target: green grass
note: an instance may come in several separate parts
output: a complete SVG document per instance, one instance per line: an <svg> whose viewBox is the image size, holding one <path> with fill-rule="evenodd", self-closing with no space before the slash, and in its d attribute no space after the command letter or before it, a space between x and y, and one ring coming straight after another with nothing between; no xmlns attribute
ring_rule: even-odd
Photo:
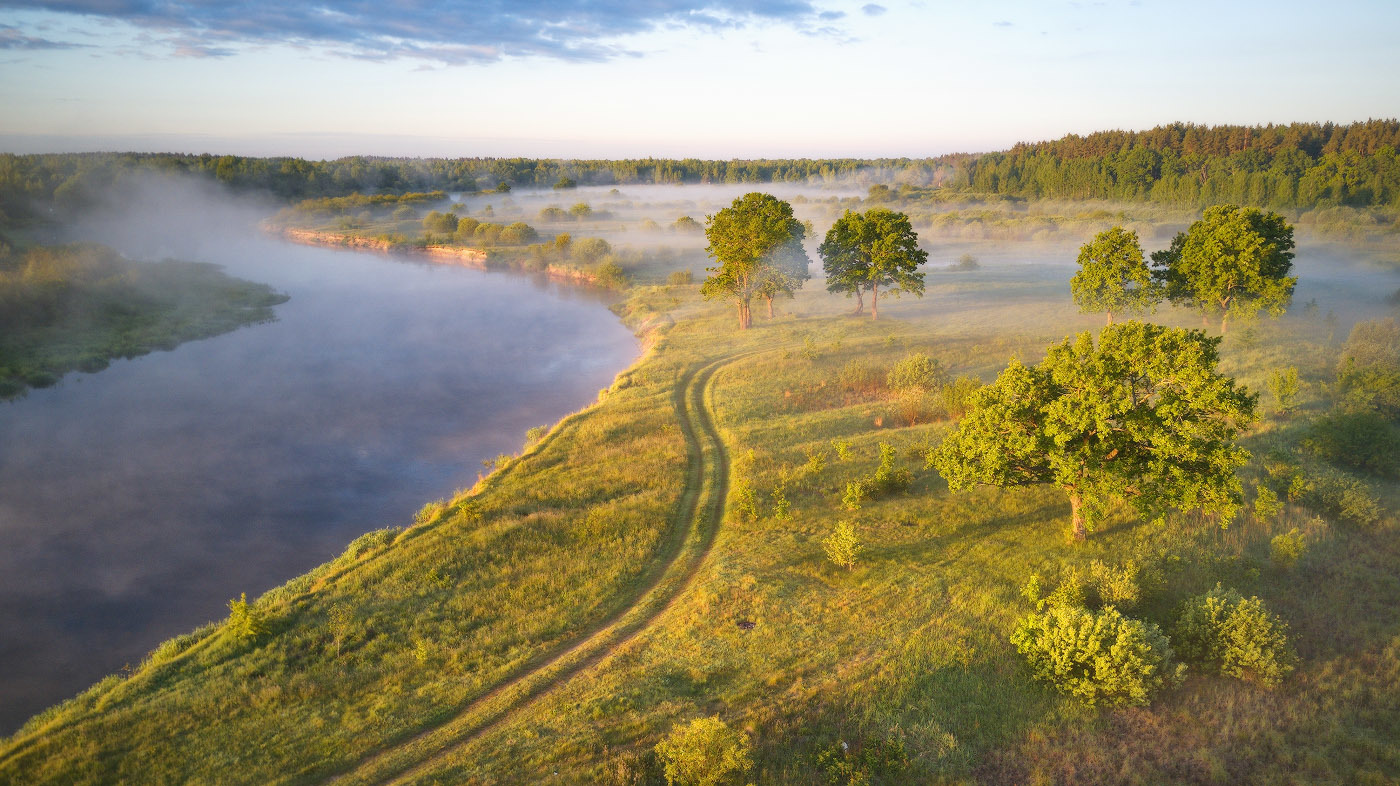
<svg viewBox="0 0 1400 786"><path fill-rule="evenodd" d="M169 350L184 342L219 335L246 325L274 320L272 307L288 299L266 286L229 277L213 265L169 260L151 263L129 261L103 246L76 245L32 248L0 256L0 400L22 395L27 388L52 386L65 374L78 370L93 373L106 368L111 359L141 356L155 350Z"/></svg>
<svg viewBox="0 0 1400 786"><path fill-rule="evenodd" d="M993 265L930 281L925 299L888 301L878 322L846 316L850 302L811 290L740 334L727 305L700 303L694 286L635 288L619 310L629 324L654 326L651 349L592 406L570 417L471 491L426 508L416 523L357 541L343 557L257 600L270 635L240 643L218 624L160 646L144 665L40 716L0 746L0 781L32 783L659 782L651 747L675 724L715 713L754 738L757 783L828 783L817 757L844 742L856 753L902 744L909 762L872 771L873 782L1385 782L1400 778L1400 534L1393 517L1400 486L1371 478L1387 513L1370 529L1326 520L1295 503L1269 523L1244 514L1229 527L1188 514L1152 526L1119 509L1083 546L1067 540L1069 505L1054 488L982 489L953 496L921 457L951 426L943 420L906 425L898 404L879 391L846 391L837 379L853 358L885 370L912 351L926 352L952 373L991 378L1013 355L1034 362L1050 342L1102 322L1073 312L1063 280ZM1093 711L1032 681L1007 637L1029 606L1019 590L1032 573L1055 577L1064 566L1131 559L1151 564L1163 582L1133 614L1168 626L1177 603L1220 582L1261 598L1288 622L1303 666L1276 692L1199 674L1144 709ZM1261 392L1271 369L1296 364L1305 383L1297 414L1267 416L1245 440L1254 454L1245 486L1264 477L1264 453L1296 446L1310 420L1330 410L1325 388L1336 352L1320 319L1295 316L1230 335L1223 348L1225 370ZM875 471L881 442L895 446L913 487L843 509L845 485ZM820 543L842 518L854 521L865 548L850 572L828 563ZM1268 561L1269 538L1295 527L1308 534L1308 550L1289 572ZM331 610L352 610L337 656ZM706 501L726 492L730 503L717 528ZM782 483L791 512L777 518L771 491ZM1166 311L1157 320L1195 327L1193 315ZM838 458L832 441L848 441L850 457ZM757 516L740 512L750 491Z"/></svg>

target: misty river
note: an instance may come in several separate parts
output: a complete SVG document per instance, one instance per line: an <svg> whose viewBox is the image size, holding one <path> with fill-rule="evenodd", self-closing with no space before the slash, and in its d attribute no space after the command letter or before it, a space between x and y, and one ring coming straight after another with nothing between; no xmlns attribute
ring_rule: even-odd
<svg viewBox="0 0 1400 786"><path fill-rule="evenodd" d="M474 483L485 459L521 449L525 431L587 405L640 351L636 340L607 308L607 296L528 277L437 265L403 257L292 245L262 234L256 223L269 209L236 204L193 190L156 193L77 228L72 237L108 243L134 259L171 257L222 264L231 275L271 285L292 298L276 308L277 321L114 364L98 374L70 374L58 386L0 406L0 678L0 734L9 734L34 713L141 659L160 641L226 615L226 601L246 591L250 599L340 553L348 542L368 530L409 524L419 506Z"/></svg>

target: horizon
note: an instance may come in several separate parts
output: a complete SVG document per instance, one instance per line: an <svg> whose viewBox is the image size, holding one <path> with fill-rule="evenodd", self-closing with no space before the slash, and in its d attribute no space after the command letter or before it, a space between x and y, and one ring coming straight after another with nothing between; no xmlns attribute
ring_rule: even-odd
<svg viewBox="0 0 1400 786"><path fill-rule="evenodd" d="M1352 0L1321 7L1299 3L1221 7L1199 3L1004 3L978 8L942 8L926 3L811 2L795 0L638 3L622 0L603 7L531 0L501 12L451 2L391 11L353 6L288 9L245 3L236 11L178 3L149 8L75 0L56 6L34 0L9 0L0 14L0 101L16 109L0 119L0 151L18 153L119 151L229 154L326 160L353 155L450 158L919 158L1007 149L1015 144L1112 129L1143 130L1173 122L1250 126L1304 122L1348 123L1396 114L1400 87L1384 75L1400 70L1400 51L1388 38L1400 21L1400 7L1372 0Z"/></svg>

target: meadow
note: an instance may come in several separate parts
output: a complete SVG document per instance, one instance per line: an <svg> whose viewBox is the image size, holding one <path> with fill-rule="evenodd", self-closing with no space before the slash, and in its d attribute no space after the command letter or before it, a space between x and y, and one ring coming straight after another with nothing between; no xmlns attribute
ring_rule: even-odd
<svg viewBox="0 0 1400 786"><path fill-rule="evenodd" d="M1071 543L1065 495L1049 487L952 492L925 459L956 422L957 396L942 387L914 397L890 388L888 371L913 354L936 359L945 379L992 380L1012 357L1035 363L1050 344L1104 321L1075 311L1067 288L1077 243L1108 224L1139 220L1149 248L1189 214L1049 206L988 237L993 221L961 214L926 240L934 250L924 298L882 301L880 321L850 314L852 303L811 284L747 331L736 331L730 305L700 299L704 239L679 218L699 218L737 192L686 187L664 198L578 189L590 214L538 219L558 195L472 195L456 209L447 198L339 230L421 238L429 208L498 223L533 220L541 247L551 233L605 239L610 251L581 265L617 264L630 287L615 311L647 341L647 353L583 410L529 436L519 456L503 456L477 485L353 542L341 557L258 597L230 603L231 616L155 647L145 662L38 716L0 745L0 780L29 783L662 783L653 746L677 724L715 715L753 740L752 783L1160 783L1391 782L1400 776L1399 464L1356 465L1351 448L1326 448L1343 396L1336 370L1353 320L1388 316L1395 274L1312 245L1298 256L1308 275L1288 316L1234 327L1222 344L1222 370L1261 395L1261 418L1242 441L1254 456L1244 471L1249 507L1232 522L1185 514L1151 524L1118 507L1084 544ZM1259 597L1285 620L1302 666L1277 689L1198 671L1145 707L1094 708L1034 680L1007 637L1033 607L1022 590L1034 576L1051 585L1098 570L1129 576L1139 596L1133 614L1167 628L1183 599L1222 584ZM815 193L794 201L798 217L822 228L860 196ZM849 570L829 561L821 543L845 520L865 546ZM850 485L877 476L883 462L910 483L852 499ZM1270 376L1292 366L1300 389L1288 406L1270 397ZM1273 539L1297 531L1305 545L1294 561L1273 556ZM1261 487L1283 491L1280 513L1252 507ZM1151 320L1197 328L1197 315L1165 308ZM301 224L334 230L336 217L318 213ZM933 230L952 207L914 221ZM530 244L517 244L508 258L531 259Z"/></svg>

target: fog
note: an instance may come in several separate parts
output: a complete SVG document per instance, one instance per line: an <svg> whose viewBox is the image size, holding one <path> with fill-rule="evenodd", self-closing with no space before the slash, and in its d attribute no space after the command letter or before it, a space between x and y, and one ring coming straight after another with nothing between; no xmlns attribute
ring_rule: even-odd
<svg viewBox="0 0 1400 786"><path fill-rule="evenodd" d="M147 182L116 195L115 206L77 220L66 237L104 242L135 259L178 258L219 263L235 276L266 283L290 295L276 321L126 361L93 375L76 374L0 408L0 630L0 727L8 733L31 714L140 659L161 640L226 615L225 601L246 591L250 598L336 555L356 536L371 529L408 524L418 507L475 481L485 459L521 449L525 431L587 404L638 354L637 341L606 308L608 297L533 278L428 264L384 255L296 246L265 236L256 225L270 207L224 196L212 188L181 182Z"/></svg>
<svg viewBox="0 0 1400 786"><path fill-rule="evenodd" d="M290 294L276 321L74 376L0 409L0 592L0 728L17 726L26 716L139 659L163 639L224 615L224 602L244 591L252 597L332 557L365 530L408 523L417 507L474 481L484 459L519 449L526 428L551 422L586 403L637 355L637 342L605 308L607 296L527 277L436 265L408 257L295 246L265 235L258 226L277 206L230 196L209 184L162 180L141 182L72 224L67 237L105 242L134 258L206 260ZM930 255L926 297L881 303L881 319L940 320L972 332L1023 328L1038 332L1076 312L1068 293L1079 244L1116 222L1136 228L1147 252L1165 247L1193 216L1148 206L921 204L905 206ZM845 209L866 209L862 183L828 187L758 184L593 187L456 195L434 207L499 223L526 221L542 233L603 238L620 250L703 275L705 235L673 228L682 215L700 222L748 191L765 191L792 201L796 217L812 224L808 245L815 277L798 302L779 306L815 317L849 311L853 302L823 293L816 244ZM1297 290L1290 319L1336 318L1340 341L1354 321L1392 314L1388 298L1400 285L1395 268L1372 264L1364 250L1305 240L1296 257ZM541 221L540 211L588 203L593 215ZM946 269L965 255L977 259L976 270Z"/></svg>

